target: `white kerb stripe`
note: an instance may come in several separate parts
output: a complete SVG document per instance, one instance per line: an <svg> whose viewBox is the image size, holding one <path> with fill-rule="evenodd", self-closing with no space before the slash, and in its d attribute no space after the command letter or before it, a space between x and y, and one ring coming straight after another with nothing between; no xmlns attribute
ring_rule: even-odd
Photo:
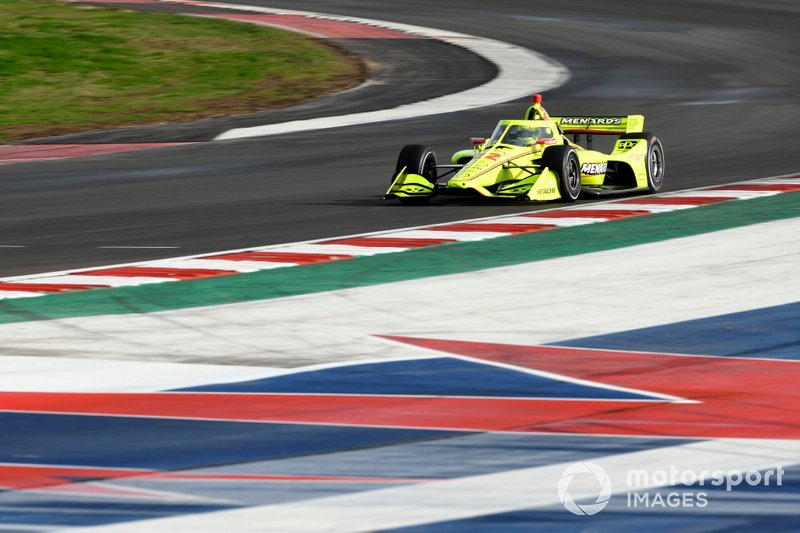
<svg viewBox="0 0 800 533"><path fill-rule="evenodd" d="M75 285L104 285L112 287L117 287L156 283L178 281L177 278L153 277L139 277L105 276L80 275L80 271L73 274L59 276L38 278L34 281L38 284L51 284L58 285L62 284Z"/></svg>
<svg viewBox="0 0 800 533"><path fill-rule="evenodd" d="M189 259L170 259L158 260L138 265L140 266L157 267L181 269L211 269L228 270L245 273L263 270L279 268L296 265L296 263L256 261L240 261L216 259L205 259L200 257Z"/></svg>
<svg viewBox="0 0 800 533"><path fill-rule="evenodd" d="M12 290L0 289L0 299L25 298L41 296L46 293L32 292L14 291Z"/></svg>
<svg viewBox="0 0 800 533"><path fill-rule="evenodd" d="M524 217L536 224L548 224L556 226L565 227L584 225L607 221L607 218L599 217L594 217L590 218L586 217L566 217L562 218L534 217ZM502 219L504 222L509 219ZM511 224L515 222L507 222Z"/></svg>
<svg viewBox="0 0 800 533"><path fill-rule="evenodd" d="M584 209L601 210L638 210L649 211L653 213L667 212L677 210L694 208L698 206L694 205L688 205L679 204L675 205L665 204L654 204L616 203L609 203L607 204L598 204L584 207ZM568 208L565 212L569 212Z"/></svg>
<svg viewBox="0 0 800 533"><path fill-rule="evenodd" d="M338 244L311 243L307 244L296 244L271 246L254 249L254 251L295 253L306 254L325 254L359 256L368 256L378 254L405 251L408 247L380 247L358 246ZM381 238L385 236L376 234L375 238Z"/></svg>
<svg viewBox="0 0 800 533"><path fill-rule="evenodd" d="M457 241L477 241L495 238L499 236L497 232L470 232L448 231L445 230L439 231L432 230L414 230L402 231L382 235L382 237L395 238L426 239L449 239Z"/></svg>
<svg viewBox="0 0 800 533"><path fill-rule="evenodd" d="M668 197L674 197L678 198L683 197L721 197L739 199L745 199L758 198L768 196L772 196L781 193L778 191L759 191L737 190L713 190L689 191L669 194Z"/></svg>
<svg viewBox="0 0 800 533"><path fill-rule="evenodd" d="M90 359L42 356L18 356L4 355L0 360L0 390L22 392L159 392L214 383L238 382L264 378L284 373L285 369L266 367L134 361L119 361L94 358Z"/></svg>
<svg viewBox="0 0 800 533"><path fill-rule="evenodd" d="M508 216L506 217L501 217L491 221L487 221L484 223L495 224L504 224L523 225L538 226L542 224L531 220L529 217L521 216ZM548 225L554 225L553 223Z"/></svg>
<svg viewBox="0 0 800 533"><path fill-rule="evenodd" d="M760 182L760 183L767 184L794 185L800 184L800 178L796 177L794 178L768 179Z"/></svg>

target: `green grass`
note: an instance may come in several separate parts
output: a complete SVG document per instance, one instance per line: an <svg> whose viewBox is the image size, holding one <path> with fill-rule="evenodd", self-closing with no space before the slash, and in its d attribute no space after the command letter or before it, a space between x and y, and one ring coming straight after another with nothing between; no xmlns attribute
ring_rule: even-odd
<svg viewBox="0 0 800 533"><path fill-rule="evenodd" d="M242 23L159 13L144 13L64 3L58 0L0 0L0 142L10 142L48 135L135 124L159 123L235 114L290 105L309 98L355 85L363 79L362 66L356 58L322 41L294 33Z"/></svg>

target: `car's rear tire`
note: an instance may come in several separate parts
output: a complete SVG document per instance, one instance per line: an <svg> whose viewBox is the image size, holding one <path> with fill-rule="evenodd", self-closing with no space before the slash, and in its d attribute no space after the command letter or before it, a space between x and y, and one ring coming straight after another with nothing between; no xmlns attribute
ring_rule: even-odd
<svg viewBox="0 0 800 533"><path fill-rule="evenodd" d="M648 187L649 191L653 193L657 192L662 188L665 171L665 160L663 148L659 139L651 133L642 133L640 134L627 134L620 136L620 139L645 139L647 143L646 167Z"/></svg>
<svg viewBox="0 0 800 533"><path fill-rule="evenodd" d="M432 148L422 145L405 145L400 152L397 162L395 172L392 178L392 181L404 167L408 173L418 174L422 176L432 183L435 183L437 178L437 171L436 166L437 162L436 155Z"/></svg>
<svg viewBox="0 0 800 533"><path fill-rule="evenodd" d="M561 196L561 200L567 202L574 202L579 197L581 190L581 176L579 159L574 149L568 145L559 145L546 148L542 156L542 164L558 175L558 188Z"/></svg>

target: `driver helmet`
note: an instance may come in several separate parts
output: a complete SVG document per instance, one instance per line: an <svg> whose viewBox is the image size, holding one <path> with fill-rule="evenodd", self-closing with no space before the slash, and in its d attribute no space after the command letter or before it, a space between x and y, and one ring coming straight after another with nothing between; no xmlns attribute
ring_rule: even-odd
<svg viewBox="0 0 800 533"><path fill-rule="evenodd" d="M531 128L527 129L522 129L519 131L518 138L523 145L530 146L534 145L539 139L540 133L537 128Z"/></svg>

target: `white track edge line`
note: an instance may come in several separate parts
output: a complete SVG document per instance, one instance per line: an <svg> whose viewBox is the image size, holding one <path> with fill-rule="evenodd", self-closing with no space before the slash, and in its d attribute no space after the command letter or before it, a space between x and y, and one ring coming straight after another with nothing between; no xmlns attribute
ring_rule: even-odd
<svg viewBox="0 0 800 533"><path fill-rule="evenodd" d="M457 32L379 20L314 12L199 1L191 5L268 14L287 14L368 25L433 39L463 48L490 62L498 68L497 76L483 85L447 95L387 109L336 116L291 121L281 123L230 129L217 136L214 140L228 140L298 132L310 129L325 129L423 117L484 107L530 96L531 93L542 92L560 86L569 79L569 71L565 66L534 51L505 42ZM166 3L183 3L183 0L159 0Z"/></svg>

